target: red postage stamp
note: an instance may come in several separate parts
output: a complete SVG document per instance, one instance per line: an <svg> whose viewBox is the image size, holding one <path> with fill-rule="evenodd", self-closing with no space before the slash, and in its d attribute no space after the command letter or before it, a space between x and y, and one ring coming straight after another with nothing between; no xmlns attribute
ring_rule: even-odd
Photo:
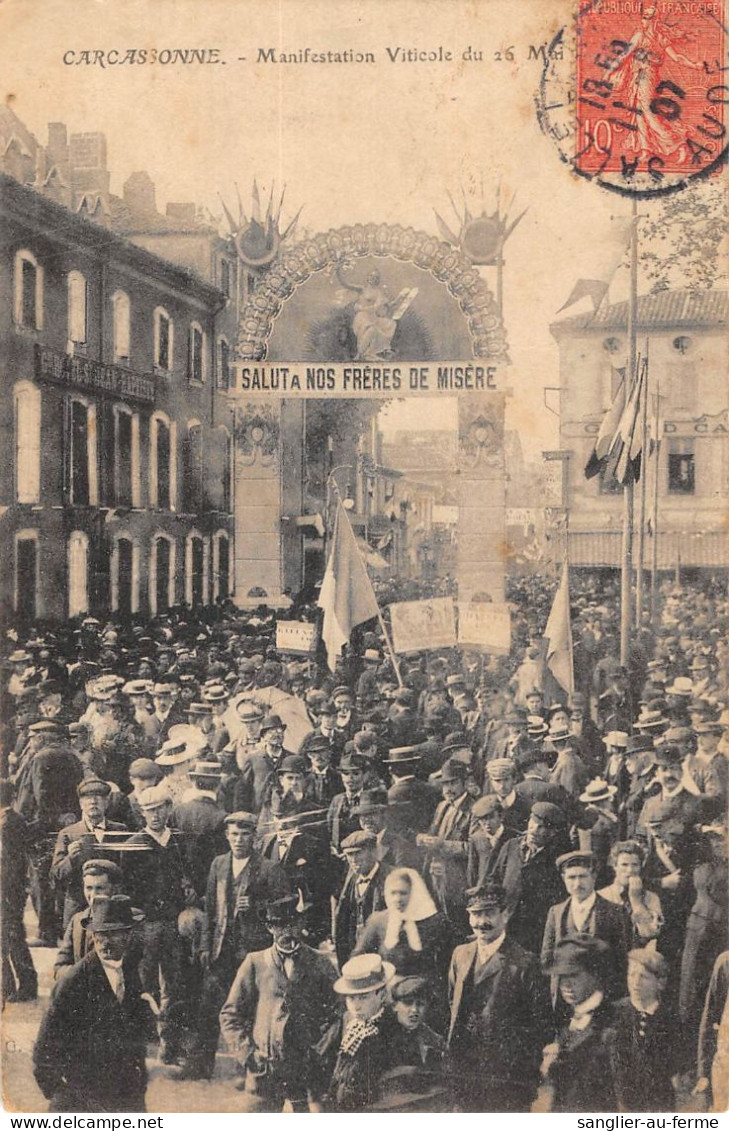
<svg viewBox="0 0 729 1131"><path fill-rule="evenodd" d="M586 176L618 174L626 182L648 176L657 183L673 173L690 178L719 165L727 144L725 111L729 96L729 69L725 64L726 31L724 21L724 0L582 0L577 22L575 103L576 107L574 167Z"/></svg>

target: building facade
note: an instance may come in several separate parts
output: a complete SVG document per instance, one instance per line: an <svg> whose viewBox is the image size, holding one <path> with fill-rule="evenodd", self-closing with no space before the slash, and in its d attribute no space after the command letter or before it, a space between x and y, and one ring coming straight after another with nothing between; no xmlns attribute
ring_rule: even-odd
<svg viewBox="0 0 729 1131"><path fill-rule="evenodd" d="M230 593L232 582L233 443L224 391L220 387L218 318L228 299L219 287L112 232L103 135L76 135L66 144L64 127L50 126L48 147L42 147L6 115L0 124L4 132L0 200L4 234L0 262L0 378L2 382L2 424L9 454L0 471L2 599L6 614L18 620L56 619L88 613L159 614L174 604L203 605Z"/></svg>
<svg viewBox="0 0 729 1131"><path fill-rule="evenodd" d="M648 384L647 413L649 456L643 460L643 483L636 486L636 525L644 513L647 549L646 566L653 560L654 546L658 570L727 570L726 500L729 493L729 432L728 403L729 341L726 334L729 299L726 291L693 292L684 290L660 292L638 298L637 347L640 358L647 359ZM603 418L622 381L627 355L627 303L600 307L595 314L567 318L550 326L560 354L560 447L567 456L568 479L565 500L568 510L570 562L576 566L619 567L623 510L622 491L606 476L585 479L584 471Z"/></svg>

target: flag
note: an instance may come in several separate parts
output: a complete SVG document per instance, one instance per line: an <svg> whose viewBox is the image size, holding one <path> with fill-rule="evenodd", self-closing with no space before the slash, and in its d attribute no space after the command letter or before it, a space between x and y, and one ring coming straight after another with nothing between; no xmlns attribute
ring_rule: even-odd
<svg viewBox="0 0 729 1131"><path fill-rule="evenodd" d="M621 380L615 396L611 405L603 419L594 446L584 470L585 477L589 479L600 473L605 469L616 432L624 409L625 397L625 369L617 370L621 375Z"/></svg>
<svg viewBox="0 0 729 1131"><path fill-rule="evenodd" d="M638 379L635 381L620 418L609 453L606 470L606 474L611 474L622 486L631 481L636 482L640 476L642 452L642 431L639 421L644 383L647 378L647 364L645 359L640 367Z"/></svg>
<svg viewBox="0 0 729 1131"><path fill-rule="evenodd" d="M546 658L547 667L563 689L571 696L574 691L573 652L570 618L569 582L568 564L565 559L561 578L544 633L544 637L547 643Z"/></svg>
<svg viewBox="0 0 729 1131"><path fill-rule="evenodd" d="M556 312L560 313L577 302L584 297L589 297L592 303L594 312L596 312L607 294L610 284L601 280L591 279L578 279L565 303Z"/></svg>
<svg viewBox="0 0 729 1131"><path fill-rule="evenodd" d="M596 241L592 256L586 248L590 261L586 263L592 277L582 277L577 280L567 300L559 309L558 314L585 297L590 297L594 314L606 298L609 287L618 268L622 262L631 237L633 222L633 218L622 217L614 218L606 231L601 234L600 242Z"/></svg>
<svg viewBox="0 0 729 1131"><path fill-rule="evenodd" d="M346 512L338 501L330 553L317 605L324 610L322 638L326 647L329 668L333 671L344 644L348 642L354 627L378 615L379 611L375 595Z"/></svg>

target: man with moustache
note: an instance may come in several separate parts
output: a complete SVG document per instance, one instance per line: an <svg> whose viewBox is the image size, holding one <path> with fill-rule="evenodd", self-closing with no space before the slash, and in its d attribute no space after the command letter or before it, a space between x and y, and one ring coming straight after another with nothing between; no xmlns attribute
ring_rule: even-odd
<svg viewBox="0 0 729 1131"><path fill-rule="evenodd" d="M447 1055L454 1097L458 1110L464 1112L509 1112L528 1111L537 1090L541 1050L550 1033L550 1014L547 992L536 957L524 950L507 935L508 914L506 892L500 884L492 882L469 893L467 911L475 939L456 948L452 957L449 979L450 1018Z"/></svg>

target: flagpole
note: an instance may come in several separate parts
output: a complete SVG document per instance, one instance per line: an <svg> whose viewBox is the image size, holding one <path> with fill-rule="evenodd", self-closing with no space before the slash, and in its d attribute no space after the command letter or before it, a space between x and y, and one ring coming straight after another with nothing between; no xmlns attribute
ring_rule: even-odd
<svg viewBox="0 0 729 1131"><path fill-rule="evenodd" d="M633 476L629 475L623 489L623 521L621 567L620 664L627 669L630 655L632 612L633 527L634 515L634 489ZM637 375L636 371L637 271L638 251L637 228L637 197L632 198L632 222L630 244L630 286L627 317L628 348L627 387L628 397L632 392Z"/></svg>
<svg viewBox="0 0 729 1131"><path fill-rule="evenodd" d="M649 361L649 342L647 336L643 364L644 378L642 392L641 415L641 464L640 497L638 534L636 592L636 626L640 628L642 621L644 598L645 536L647 496L647 472L648 456L647 441Z"/></svg>
<svg viewBox="0 0 729 1131"><path fill-rule="evenodd" d="M373 587L371 588L374 594L378 620L384 637L386 646L395 672L398 684L401 689L404 685L398 663L392 642L389 634ZM349 516L345 508L341 505L339 513L343 514L349 527L353 539L356 540ZM363 564L366 572L366 563L363 558ZM338 489L335 483L335 489L338 495Z"/></svg>
<svg viewBox="0 0 729 1131"><path fill-rule="evenodd" d="M655 397L656 404L654 416L653 487L652 518L651 576L651 614L654 630L657 626L658 606L658 515L659 481L661 440L659 435L660 419L660 381L657 383Z"/></svg>

